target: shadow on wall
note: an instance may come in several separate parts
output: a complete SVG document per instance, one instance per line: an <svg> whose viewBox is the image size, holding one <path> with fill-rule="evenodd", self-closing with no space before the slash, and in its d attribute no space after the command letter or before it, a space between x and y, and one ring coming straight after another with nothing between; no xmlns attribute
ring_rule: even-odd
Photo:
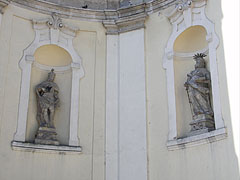
<svg viewBox="0 0 240 180"><path fill-rule="evenodd" d="M222 89L221 92L225 92L227 93L221 96L222 97L221 102L225 103L222 103L222 107L223 117L225 121L225 126L226 126L228 130L229 148L229 154L232 154L232 158L225 162L228 164L228 168L232 170L232 175L231 173L232 178L227 179L238 180L240 179L240 173L239 160L237 154L239 154L236 144L240 143L235 141L240 139L237 139L239 138L233 136L239 136L239 128L236 128L237 132L234 132L234 121L239 121L239 119L233 119L233 117L231 117L231 111L239 111L240 110L233 107L230 111L230 108L229 95L227 78L226 63L228 61L233 61L233 59L227 59L225 55L225 51L223 46L225 37L223 37L223 33L222 31L223 27L222 22L224 15L222 9L223 1L220 2L222 3L218 3L218 7L214 7L219 10L214 13L218 13L221 18L221 22L218 22L220 23L216 25L216 30L218 34L223 41L220 44L219 50L217 54L218 62L222 66L218 66L219 70L219 72L221 72L225 75L220 77L221 79L221 84L220 88ZM229 119L226 118L229 117ZM229 28L231 27L226 27ZM227 70L230 71L232 70Z"/></svg>
<svg viewBox="0 0 240 180"><path fill-rule="evenodd" d="M228 179L233 180L240 180L239 167L239 161L237 155L237 151L234 140L234 136L233 127L233 123L234 119L231 118L229 98L228 95L225 61L229 61L229 59L224 58L225 56L222 40L217 49L217 66L219 80L221 103L221 110L228 136L227 138L210 144L205 146L199 146L195 148L191 148L173 152L171 155L178 154L180 159L178 163L181 163L178 168L181 172L178 180L185 180L190 179L189 175L193 174L193 171L200 173L212 172L207 175L201 175L207 177L210 180L224 180ZM194 62L188 53L190 52L203 51L208 52L206 37L206 30L200 26L193 26L182 33L175 42L174 51L177 52L174 58L174 64L175 88L177 115L177 129L179 138L186 137L190 129L189 123L192 118L187 96L183 85L186 80L186 74L194 69ZM223 17L221 3L212 2L208 1L206 12L210 19L215 19L218 17ZM221 41L222 39L222 23L216 19L215 23L215 30ZM209 60L207 56L206 60L207 67L209 70ZM200 177L196 177L196 179L201 179L201 176ZM197 170L199 166L203 168ZM216 10L212 10L213 6ZM189 166L193 164L197 166ZM177 160L175 162L177 165Z"/></svg>
<svg viewBox="0 0 240 180"><path fill-rule="evenodd" d="M179 35L175 41L174 46L174 50L175 54L174 59L174 73L175 85L176 105L177 137L182 138L187 137L190 130L190 124L192 120L192 116L190 106L187 95L186 88L183 86L187 79L187 74L194 70L195 61L193 60L193 56L194 52L202 52L208 55L208 44L206 40L207 33L204 27L200 26L192 26ZM208 67L208 58L209 57L205 58ZM209 66L208 69L209 71Z"/></svg>
<svg viewBox="0 0 240 180"><path fill-rule="evenodd" d="M43 81L47 79L47 75L49 71L48 69L54 67L56 71L58 68L66 69L71 65L72 59L70 55L67 51L60 47L55 45L44 45L37 49L34 55L36 61L32 69L30 89L29 107L28 114L27 128L26 139L27 142L33 142L38 128L38 124L36 119L37 109L36 96L35 89L36 85ZM59 93L60 103L60 107L56 110L54 118L54 123L56 127L57 135L58 141L59 139L60 144L64 145L68 145L69 141L70 113L71 86L72 73L70 69L56 72L56 76L55 81L58 85L60 90Z"/></svg>

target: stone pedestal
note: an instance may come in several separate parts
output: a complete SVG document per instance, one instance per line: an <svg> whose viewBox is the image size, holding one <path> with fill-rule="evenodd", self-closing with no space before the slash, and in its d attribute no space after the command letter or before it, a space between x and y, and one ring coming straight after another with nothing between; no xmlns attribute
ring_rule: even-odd
<svg viewBox="0 0 240 180"><path fill-rule="evenodd" d="M56 130L55 128L42 127L38 127L40 128L38 129L34 143L36 144L51 145L59 145L59 143L57 139L57 135Z"/></svg>
<svg viewBox="0 0 240 180"><path fill-rule="evenodd" d="M190 124L191 127L191 131L190 131L188 136L191 136L201 134L208 132L209 132L215 129L215 126L213 117L210 115L201 114L201 115L194 116L194 118L192 122Z"/></svg>

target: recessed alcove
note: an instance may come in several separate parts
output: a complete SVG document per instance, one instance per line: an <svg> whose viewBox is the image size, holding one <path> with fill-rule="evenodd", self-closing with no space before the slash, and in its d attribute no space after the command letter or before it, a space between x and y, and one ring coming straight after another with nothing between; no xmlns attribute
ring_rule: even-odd
<svg viewBox="0 0 240 180"><path fill-rule="evenodd" d="M163 66L166 70L167 83L168 99L169 131L167 144L168 150L173 150L204 144L222 139L227 135L222 115L221 108L218 70L217 57L217 49L219 45L219 40L215 30L215 24L206 17L205 10L205 2L194 2L192 5L181 11L174 9L167 13L166 14L172 25L172 32L167 42L163 59ZM192 115L186 91L184 85L187 79L187 74L196 68L194 66L193 56L197 53L204 53L208 55L205 57L206 67L210 71L211 80L210 99L214 115L215 130L199 134L188 134L190 127L189 123L192 119Z"/></svg>
<svg viewBox="0 0 240 180"><path fill-rule="evenodd" d="M191 122L192 118L190 106L187 95L184 85L187 79L187 74L194 70L195 61L193 59L193 55L198 52L207 53L208 49L208 43L206 40L207 33L204 27L200 26L192 26L181 33L176 39L174 43L174 77L175 81L174 82L176 102L176 110L177 132L177 138L187 137L190 131L190 127L189 123ZM208 66L208 55L205 59L208 70L209 70Z"/></svg>
<svg viewBox="0 0 240 180"><path fill-rule="evenodd" d="M48 75L49 69L54 68L56 75L54 82L58 85L60 90L59 93L60 102L60 106L55 112L54 122L56 127L57 137L61 145L68 145L69 141L69 134L70 114L71 98L72 76L72 72L69 65L72 62L71 57L67 51L62 48L55 45L47 45L40 47L35 51L34 56L35 61L32 67L31 74L30 90L29 97L28 116L27 120L26 141L29 142L33 142L38 128L38 124L36 119L37 109L36 93L35 90L36 85L46 80Z"/></svg>
<svg viewBox="0 0 240 180"><path fill-rule="evenodd" d="M35 51L34 56L35 62L37 62L40 64L50 66L66 66L71 64L72 60L72 59L69 53L64 49L56 45L45 45L40 47Z"/></svg>
<svg viewBox="0 0 240 180"><path fill-rule="evenodd" d="M176 39L174 43L174 50L175 52L188 53L195 52L203 49L207 47L208 46L208 42L206 40L207 33L204 27L202 26L196 25L198 26L192 26L187 29L180 34Z"/></svg>
<svg viewBox="0 0 240 180"><path fill-rule="evenodd" d="M23 55L19 62L19 67L22 73L21 78L21 84L16 132L15 132L12 144L13 149L30 149L34 151L37 149L55 151L61 151L82 152L78 135L79 109L80 80L84 75L84 71L82 65L82 61L80 57L73 46L73 39L75 38L78 29L69 25L65 26L61 19L57 15L52 15L51 17L39 20L32 20L35 37L31 44L23 51ZM33 143L38 128L38 124L36 119L37 111L37 106L35 89L36 85L46 80L52 68L56 74L54 82L59 86L60 109L56 109L54 118L56 129L58 135L57 138L60 144L56 143L55 145L41 145Z"/></svg>

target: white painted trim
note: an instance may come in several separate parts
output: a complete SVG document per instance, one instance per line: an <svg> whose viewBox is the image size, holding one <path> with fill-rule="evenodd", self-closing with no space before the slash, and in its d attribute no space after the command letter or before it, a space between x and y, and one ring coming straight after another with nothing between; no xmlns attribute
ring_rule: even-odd
<svg viewBox="0 0 240 180"><path fill-rule="evenodd" d="M71 97L71 101L70 118L70 122L69 141L69 146L79 146L78 129L78 120L79 104L80 82L80 78L83 77L83 72L81 72L81 67L76 64L72 63L71 65L72 69L72 78Z"/></svg>
<svg viewBox="0 0 240 180"><path fill-rule="evenodd" d="M167 45L165 49L165 54L163 60L163 66L166 70L167 80L168 98L169 130L169 134L168 141L177 140L176 113L176 109L174 81L174 70L173 59L174 55L182 57L188 57L193 54L182 54L174 53L173 49L174 43L178 36L184 31L191 26L199 25L204 27L207 32L206 40L208 41L208 48L204 49L209 51L209 58L211 78L212 86L213 106L215 122L216 130L224 128L224 124L221 112L221 108L219 90L218 78L217 67L216 52L219 42L218 38L215 32L214 25L206 16L205 13L206 0L200 0L193 3L192 7L190 7L182 12L177 11L176 9L172 12L168 13L167 17L169 18L171 23L172 23L173 29L172 33L168 41ZM199 17L197 18L193 18L193 14Z"/></svg>
<svg viewBox="0 0 240 180"><path fill-rule="evenodd" d="M106 80L106 180L118 180L118 159L119 149L118 145L119 141L118 137L119 131L119 79L119 35L107 35L107 57Z"/></svg>
<svg viewBox="0 0 240 180"><path fill-rule="evenodd" d="M0 29L1 27L2 17L2 13L0 13Z"/></svg>
<svg viewBox="0 0 240 180"><path fill-rule="evenodd" d="M168 141L167 144L168 150L175 150L187 148L196 146L210 143L218 141L226 138L227 137L227 133L225 128L221 128L223 129L218 129L210 132L198 135L184 138L175 140Z"/></svg>
<svg viewBox="0 0 240 180"><path fill-rule="evenodd" d="M71 146L62 146L46 145L36 144L20 142L13 141L11 144L13 150L16 150L28 152L33 152L50 153L57 153L61 154L66 153L75 153L80 154L82 153L82 149L79 145L79 147Z"/></svg>
<svg viewBox="0 0 240 180"><path fill-rule="evenodd" d="M27 62L25 58L23 59L22 60L24 65L22 65L23 69L22 70L22 77L20 95L20 100L19 104L18 117L17 128L16 132L14 136L14 141L26 142L25 141L26 130L27 122L27 115L28 111L29 95L30 86L31 72L32 61Z"/></svg>
<svg viewBox="0 0 240 180"><path fill-rule="evenodd" d="M39 69L47 71L49 71L53 68L55 73L59 72L63 72L71 70L71 64L66 66L50 66L41 64L36 61L34 61L33 64L33 66L38 68Z"/></svg>
<svg viewBox="0 0 240 180"><path fill-rule="evenodd" d="M33 27L35 31L35 38L33 42L24 50L24 54L19 63L19 65L22 71L22 76L20 98L17 129L14 137L14 141L25 142L25 138L27 122L27 117L29 97L30 82L32 66L33 64L41 69L48 70L50 69L50 67L38 64L34 58L34 54L37 49L42 46L47 45L53 44L58 46L64 49L69 53L72 58L72 62L70 66L62 67L54 67L58 71L64 71L72 68L72 76L71 99L70 124L69 139L69 146L79 146L79 142L77 133L78 131L77 127L78 127L79 91L79 83L80 79L84 76L84 71L82 66L81 59L75 50L72 43L74 36L75 38L76 29L69 26L65 26L64 23L61 29L58 24L62 23L61 19L54 16L50 19L38 20L33 20ZM54 24L49 26L48 22L52 22ZM63 38L68 41L62 41Z"/></svg>
<svg viewBox="0 0 240 180"><path fill-rule="evenodd" d="M126 180L130 179L147 180L147 136L146 132L147 128L146 115L146 87L145 80L146 76L145 71L145 53L144 30L142 27L141 29L116 35L107 34L107 63L106 86L106 180Z"/></svg>
<svg viewBox="0 0 240 180"><path fill-rule="evenodd" d="M119 180L125 180L129 179L136 180L147 180L147 138L146 131L147 127L146 116L146 88L145 81L146 83L145 64L145 51L144 32L144 28L137 30L120 34L119 36L120 42L119 78L119 148Z"/></svg>

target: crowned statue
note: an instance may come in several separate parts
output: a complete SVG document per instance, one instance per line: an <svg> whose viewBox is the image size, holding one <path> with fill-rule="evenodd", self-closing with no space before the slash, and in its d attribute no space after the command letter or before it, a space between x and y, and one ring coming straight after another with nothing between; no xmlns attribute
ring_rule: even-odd
<svg viewBox="0 0 240 180"><path fill-rule="evenodd" d="M187 80L184 85L186 89L187 92L193 119L191 123L190 122L191 130L189 134L190 136L200 134L214 130L215 126L214 121L214 114L211 106L210 95L211 81L210 72L206 69L205 64L204 56L205 58L206 54L198 53L193 57L196 62L195 66L195 70L191 71L187 76Z"/></svg>
<svg viewBox="0 0 240 180"><path fill-rule="evenodd" d="M54 117L55 111L60 105L59 96L58 98L59 89L58 85L54 82L55 76L54 69L53 69L48 73L48 77L47 80L42 82L35 87L36 94L37 100L37 119L39 126L39 128L36 135L35 142L37 144L55 145L59 145L59 143L56 136L57 136L56 129L54 125Z"/></svg>

